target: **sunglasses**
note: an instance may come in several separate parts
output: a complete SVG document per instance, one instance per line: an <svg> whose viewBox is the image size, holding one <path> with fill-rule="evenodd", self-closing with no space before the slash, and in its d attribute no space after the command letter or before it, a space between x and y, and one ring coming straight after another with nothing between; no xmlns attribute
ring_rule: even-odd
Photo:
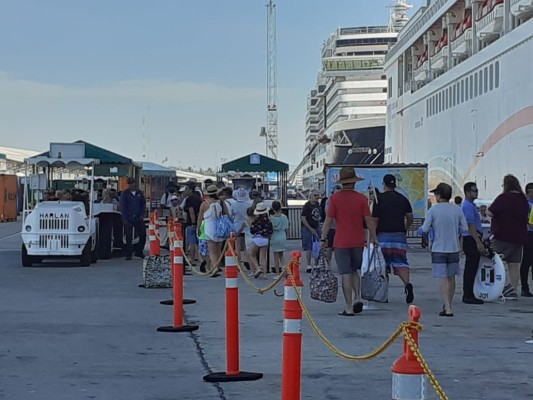
<svg viewBox="0 0 533 400"><path fill-rule="evenodd" d="M471 189L470 188L470 192L472 192L477 193L478 191L478 189L477 188L473 189L475 188Z"/></svg>

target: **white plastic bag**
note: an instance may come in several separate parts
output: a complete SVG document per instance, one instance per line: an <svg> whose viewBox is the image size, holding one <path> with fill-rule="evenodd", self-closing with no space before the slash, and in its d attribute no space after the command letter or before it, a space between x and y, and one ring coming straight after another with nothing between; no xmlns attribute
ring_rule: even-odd
<svg viewBox="0 0 533 400"><path fill-rule="evenodd" d="M378 268L378 272L382 272L381 269L386 269L385 264L384 256L379 246L375 249L373 244L369 243L363 250L362 264L361 267L361 276L362 276L369 272L372 272Z"/></svg>

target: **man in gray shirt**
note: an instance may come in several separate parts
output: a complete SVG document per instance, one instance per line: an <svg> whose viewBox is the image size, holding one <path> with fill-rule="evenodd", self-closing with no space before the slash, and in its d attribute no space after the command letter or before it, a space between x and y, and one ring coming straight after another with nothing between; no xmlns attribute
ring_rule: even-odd
<svg viewBox="0 0 533 400"><path fill-rule="evenodd" d="M434 205L427 212L425 221L419 230L419 234L425 235L432 229L434 233L434 239L431 246L432 266L433 277L439 279L439 291L444 304L443 309L439 314L440 316L453 317L452 305L456 285L455 276L459 274L459 236L464 232L468 232L468 225L461 209L453 204L449 202L452 195L452 190L451 186L445 183L439 183L437 187L430 191L435 194L438 203Z"/></svg>

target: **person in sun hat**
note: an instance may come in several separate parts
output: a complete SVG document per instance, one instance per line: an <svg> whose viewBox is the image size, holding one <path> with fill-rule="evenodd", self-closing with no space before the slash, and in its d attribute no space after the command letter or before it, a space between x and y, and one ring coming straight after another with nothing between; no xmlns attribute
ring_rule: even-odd
<svg viewBox="0 0 533 400"><path fill-rule="evenodd" d="M423 225L418 229L418 233L422 235L427 235L431 229L434 235L431 248L432 267L433 277L439 279L439 290L441 298L444 304L442 309L439 313L440 316L449 317L453 317L452 304L456 285L455 276L459 274L459 251L460 247L459 240L459 236L463 233L468 232L468 225L462 210L453 203L449 203L452 196L452 187L444 182L440 182L431 192L435 195L437 202L427 212Z"/></svg>
<svg viewBox="0 0 533 400"><path fill-rule="evenodd" d="M268 247L271 236L273 232L273 227L269 217L269 208L262 202L258 202L253 213L255 217L251 225L250 230L253 240L250 252L250 262L254 268L254 277L257 278L266 279L266 271ZM259 254L259 265L257 258Z"/></svg>
<svg viewBox="0 0 533 400"><path fill-rule="evenodd" d="M217 263L220 259L224 238L220 238L216 236L216 222L217 216L221 215L223 211L229 216L229 212L226 202L219 202L218 195L220 191L215 185L209 185L206 190L206 198L203 202L200 207L197 225L197 236L199 237L201 233L200 230L202 224L205 220L204 232L208 247L208 251L212 267L218 266ZM218 272L216 272L211 276L217 276Z"/></svg>
<svg viewBox="0 0 533 400"><path fill-rule="evenodd" d="M336 183L342 185L342 190L332 195L330 199L321 237L322 246L327 247L327 236L334 220L336 229L333 246L337 267L342 279L342 288L345 301L345 309L338 315L347 316L352 316L357 313L361 313L364 305L361 301L359 269L361 269L363 250L365 243L364 225L368 228L371 242L377 245L375 222L371 216L367 198L354 189L354 184L365 179L358 176L353 167L343 167L339 174L339 179Z"/></svg>
<svg viewBox="0 0 533 400"><path fill-rule="evenodd" d="M133 177L128 177L127 182L128 186L126 190L122 191L120 198L120 205L122 221L126 238L126 260L131 260L133 251L138 258L144 258L144 250L146 239L146 228L144 224L144 215L146 208L146 201L143 192L137 188L137 180ZM139 237L139 241L135 249L132 247L133 229L135 229Z"/></svg>
<svg viewBox="0 0 533 400"><path fill-rule="evenodd" d="M407 258L407 241L406 234L413 222L413 214L412 207L408 199L396 190L397 184L396 177L390 173L383 176L383 192L379 194L378 201L374 202L372 213L377 225L377 235L387 268L400 278L404 285L404 290L406 297L406 303L411 304L414 299L413 286L410 282L410 275L409 264Z"/></svg>

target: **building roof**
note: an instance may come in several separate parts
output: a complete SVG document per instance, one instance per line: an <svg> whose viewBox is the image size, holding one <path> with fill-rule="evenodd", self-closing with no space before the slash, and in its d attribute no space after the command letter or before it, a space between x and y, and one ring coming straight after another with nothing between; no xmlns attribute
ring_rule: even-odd
<svg viewBox="0 0 533 400"><path fill-rule="evenodd" d="M36 151L16 148L0 146L0 159L5 159L9 161L13 161L23 163L25 158L33 157L39 153Z"/></svg>
<svg viewBox="0 0 533 400"><path fill-rule="evenodd" d="M142 174L145 176L163 176L176 177L176 170L172 169L166 167L152 162L141 162L142 166Z"/></svg>
<svg viewBox="0 0 533 400"><path fill-rule="evenodd" d="M221 165L222 172L247 172L251 173L260 172L286 172L290 169L288 164L266 156L256 153L252 153L248 155L228 162Z"/></svg>

